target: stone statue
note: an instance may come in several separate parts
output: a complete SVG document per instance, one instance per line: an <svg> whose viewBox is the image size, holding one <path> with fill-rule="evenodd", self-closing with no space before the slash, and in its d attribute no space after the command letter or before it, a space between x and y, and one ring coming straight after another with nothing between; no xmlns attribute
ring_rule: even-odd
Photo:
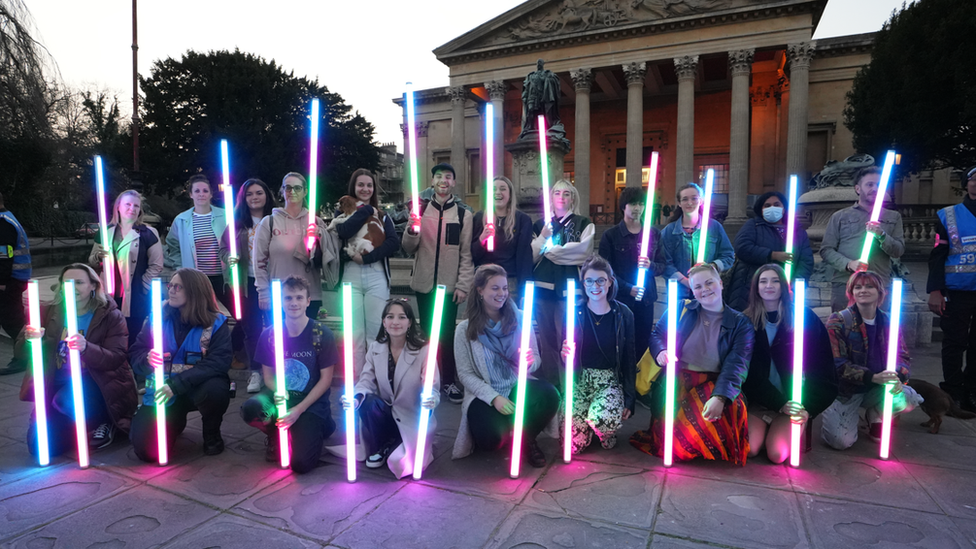
<svg viewBox="0 0 976 549"><path fill-rule="evenodd" d="M560 91L560 84L558 76L551 71L544 68L544 60L539 59L537 63L537 70L527 75L523 83L522 100L523 107L522 128L518 140L536 140L538 129L537 119L540 114L545 116L546 126L546 133L550 140L562 141L568 147L569 143L565 136L565 129L559 118L558 103Z"/></svg>
<svg viewBox="0 0 976 549"><path fill-rule="evenodd" d="M811 189L821 189L831 187L854 187L854 177L861 168L873 166L875 162L873 156L866 154L859 154L848 157L842 161L838 161L834 160L828 161L821 172L814 176L810 186Z"/></svg>

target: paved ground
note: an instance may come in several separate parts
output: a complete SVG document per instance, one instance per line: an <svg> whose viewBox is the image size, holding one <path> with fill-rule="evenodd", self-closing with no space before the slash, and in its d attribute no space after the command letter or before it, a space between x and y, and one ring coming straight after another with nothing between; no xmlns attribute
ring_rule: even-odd
<svg viewBox="0 0 976 549"><path fill-rule="evenodd" d="M743 468L699 461L664 469L660 461L623 444L610 451L591 448L568 466L556 460L556 441L542 439L550 464L544 469L524 468L521 479L509 480L506 454L476 455L452 462L450 452L459 419L459 407L446 402L437 409L436 459L420 482L395 480L388 470L371 471L360 465L358 483L346 482L344 461L328 455L316 471L299 477L263 461L264 437L241 422L237 411L245 395L232 400L223 428L228 450L216 457L202 456L199 417L194 418L174 449L171 466L163 468L138 462L124 441L92 456L93 467L80 471L70 455L43 469L33 466L24 441L31 405L16 400L21 376L4 376L0 386L0 547L340 547L359 548L533 547L744 548L777 547L923 547L937 549L976 547L976 422L947 418L940 435L929 434L919 425L926 417L918 410L905 417L895 428L891 461L877 460L877 446L864 438L847 452L835 452L817 442L799 469L773 465L760 457ZM934 382L941 377L937 345L914 351L913 375ZM622 431L627 435L648 425L649 413L641 407ZM9 340L0 337L0 363L9 360Z"/></svg>

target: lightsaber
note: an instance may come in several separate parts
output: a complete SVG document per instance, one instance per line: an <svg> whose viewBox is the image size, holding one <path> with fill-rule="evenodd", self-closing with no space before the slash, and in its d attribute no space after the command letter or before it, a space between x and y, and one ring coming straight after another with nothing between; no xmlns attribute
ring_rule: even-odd
<svg viewBox="0 0 976 549"><path fill-rule="evenodd" d="M494 143L493 106L490 102L486 104L486 132L485 141L487 145L486 158L486 215L485 213L486 224L494 224L494 176L493 172L494 152ZM494 236L490 236L487 241L487 251L491 252L494 251Z"/></svg>
<svg viewBox="0 0 976 549"><path fill-rule="evenodd" d="M790 180L789 200L785 249L786 254L793 254L795 230L795 216L797 199L798 183L798 179L796 175L791 175ZM786 261L785 270L786 279L791 281L791 273L794 260Z"/></svg>
<svg viewBox="0 0 976 549"><path fill-rule="evenodd" d="M81 372L80 355L78 349L69 349L69 360L73 406L74 410L79 466L84 469L89 466L88 432L87 428L83 395ZM63 295L65 304L67 337L78 334L77 309L75 298L75 283L73 279L66 279L63 284ZM35 383L39 382L43 383L43 378L35 379Z"/></svg>
<svg viewBox="0 0 976 549"><path fill-rule="evenodd" d="M899 278L893 278L891 312L888 342L886 371L896 372L897 360L899 345L899 332L901 314L903 281ZM882 424L882 433L880 447L880 459L889 459L890 445L893 397L889 387L884 387L884 394Z"/></svg>
<svg viewBox="0 0 976 549"><path fill-rule="evenodd" d="M105 290L107 294L114 296L114 253L112 245L112 240L108 230L108 220L106 206L106 200L102 158L96 155L95 158L95 170L99 221L101 236L101 245L106 254L104 260L103 269L105 277Z"/></svg>
<svg viewBox="0 0 976 549"><path fill-rule="evenodd" d="M875 222L879 221L886 191L893 168L895 160L895 150L888 150L884 162L882 172L878 186L878 190L872 211L870 221ZM864 263L868 263L871 247L871 243L874 238L872 233L866 232L865 239L860 258L860 262Z"/></svg>
<svg viewBox="0 0 976 549"><path fill-rule="evenodd" d="M229 254L232 259L238 259L237 244L236 222L234 214L233 189L230 179L228 145L226 140L221 140L221 148L223 183L223 191L227 223L229 231ZM231 285L233 297L235 319L241 320L240 284L238 269L236 263L231 269Z"/></svg>
<svg viewBox="0 0 976 549"><path fill-rule="evenodd" d="M31 340L32 364L32 373L33 377L38 456L40 466L47 466L50 462L50 458L47 415L42 352L43 346L42 339ZM41 323L39 301L39 281L33 278L28 284L29 324L31 328L38 330L42 328Z"/></svg>
<svg viewBox="0 0 976 549"><path fill-rule="evenodd" d="M668 282L668 312L667 353L665 407L664 447L663 459L665 467L671 467L673 463L673 444L675 404L677 360L677 323L679 307L677 281L671 278Z"/></svg>
<svg viewBox="0 0 976 549"><path fill-rule="evenodd" d="M518 368L517 391L515 407L514 429L512 447L510 477L514 479L519 477L523 430L525 399L525 388L528 367L526 355L530 348L530 336L532 328L532 313L534 293L534 281L527 281L525 287L523 298L524 306L521 322L521 331ZM533 357L534 360L539 360L539 357Z"/></svg>
<svg viewBox="0 0 976 549"><path fill-rule="evenodd" d="M659 155L658 151L653 151L650 160L650 169L645 211L644 212L643 232L641 241L640 254L641 257L647 257L652 223L653 202L656 183ZM646 268L640 268L638 272L637 281L637 286L641 288L645 287ZM640 302L643 296L639 295L635 300Z"/></svg>
<svg viewBox="0 0 976 549"><path fill-rule="evenodd" d="M314 227L316 226L317 199L317 179L318 159L319 137L319 102L318 98L313 98L311 105L310 155L309 166L309 212L308 225ZM307 249L310 251L314 248L315 242L315 236L308 237Z"/></svg>
<svg viewBox="0 0 976 549"><path fill-rule="evenodd" d="M792 401L802 405L803 362L804 342L805 282L802 278L795 281L794 297L793 358L792 385ZM801 434L803 429L803 425L791 423L791 439L790 466L799 467L801 453L800 446Z"/></svg>
<svg viewBox="0 0 976 549"><path fill-rule="evenodd" d="M422 400L433 397L433 390L434 376L437 368L436 357L439 346L439 335L443 317L443 309L446 291L446 285L438 285L435 292L434 303L434 309L427 357L423 381L423 391L421 395ZM421 408L418 435L413 474L415 480L421 480L424 465L427 434L430 416L434 411Z"/></svg>
<svg viewBox="0 0 976 549"><path fill-rule="evenodd" d="M566 359L564 417L565 415L563 461L567 464L571 462L572 430L574 382L575 338L575 322L576 280L570 277L567 281L567 304L566 335L570 349Z"/></svg>
<svg viewBox="0 0 976 549"><path fill-rule="evenodd" d="M543 189L543 196L545 223L552 227L552 219L553 215L551 203L549 175L549 159L547 149L547 142L545 116L540 114L537 120L540 151L541 170ZM551 235L544 245L543 250L551 248L553 244Z"/></svg>
<svg viewBox="0 0 976 549"><path fill-rule="evenodd" d="M273 279L271 287L272 293L273 326L274 336L275 368L275 381L276 395L284 398L278 406L278 418L284 416L288 412L287 401L287 391L285 375L285 367L283 333L283 313L281 279ZM286 469L290 467L290 458L289 433L287 427L279 426L278 432L280 463L281 468Z"/></svg>
<svg viewBox="0 0 976 549"><path fill-rule="evenodd" d="M406 98L407 114L407 125L409 152L409 173L411 186L412 200L412 212L418 219L420 215L419 188L419 176L416 149L416 133L414 95L413 86L411 82L407 82ZM413 225L414 232L419 232L420 228L420 224L418 223Z"/></svg>
<svg viewBox="0 0 976 549"><path fill-rule="evenodd" d="M342 288L344 342L343 346L344 362L344 388L345 396L350 402L354 402L354 391L353 340L352 287L350 282L344 282ZM345 423L347 474L347 481L356 482L356 477L355 408L345 409Z"/></svg>
<svg viewBox="0 0 976 549"><path fill-rule="evenodd" d="M162 283L160 278L154 278L151 283L152 305L151 315L153 339L153 350L163 357L164 351L164 346L162 322L162 294L161 287ZM158 460L160 466L168 465L168 451L166 421L166 402L155 404L156 412ZM153 376L155 391L165 384L164 373L164 367L154 368Z"/></svg>
<svg viewBox="0 0 976 549"><path fill-rule="evenodd" d="M702 217L700 221L701 226L698 251L696 264L704 263L706 257L707 237L714 178L714 169L708 169L706 173L706 179L705 192Z"/></svg>

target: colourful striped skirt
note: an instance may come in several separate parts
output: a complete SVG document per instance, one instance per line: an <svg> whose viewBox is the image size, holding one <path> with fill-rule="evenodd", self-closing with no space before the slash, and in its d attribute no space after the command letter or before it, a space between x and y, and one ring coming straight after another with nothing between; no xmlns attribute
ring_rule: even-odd
<svg viewBox="0 0 976 549"><path fill-rule="evenodd" d="M681 370L678 373L678 384L676 398L678 408L674 423L674 459L680 461L698 458L728 461L738 465L745 465L749 449L747 407L741 395L730 405L724 407L721 419L714 422L706 421L702 415L704 405L711 396L718 374ZM631 445L648 454L663 458L664 442L664 417L658 413L652 420L649 431L637 431L630 439Z"/></svg>

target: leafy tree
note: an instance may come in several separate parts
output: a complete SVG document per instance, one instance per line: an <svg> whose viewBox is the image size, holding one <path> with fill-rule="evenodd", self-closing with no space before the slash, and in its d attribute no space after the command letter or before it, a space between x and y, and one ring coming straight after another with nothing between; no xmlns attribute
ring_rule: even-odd
<svg viewBox="0 0 976 549"><path fill-rule="evenodd" d="M885 150L894 146L902 156L902 168L911 171L943 167L962 168L976 164L976 43L969 38L976 26L976 3L971 0L919 0L895 13L875 36L871 62L858 72L848 96L844 114L846 126L853 132L855 149L882 158Z"/></svg>
<svg viewBox="0 0 976 549"><path fill-rule="evenodd" d="M177 195L190 175L202 172L215 181L220 181L219 141L226 138L229 142L232 180L235 186L250 177L259 177L275 189L286 172L295 171L308 175L309 108L312 97L320 98L321 121L319 162L320 204L344 194L349 174L358 167L377 168L379 163L379 149L373 142L374 127L335 94L319 83L287 73L273 61L269 62L255 55L236 50L204 53L189 51L179 59L168 58L153 63L150 77L142 79L144 117L140 142L147 187L157 194Z"/></svg>

